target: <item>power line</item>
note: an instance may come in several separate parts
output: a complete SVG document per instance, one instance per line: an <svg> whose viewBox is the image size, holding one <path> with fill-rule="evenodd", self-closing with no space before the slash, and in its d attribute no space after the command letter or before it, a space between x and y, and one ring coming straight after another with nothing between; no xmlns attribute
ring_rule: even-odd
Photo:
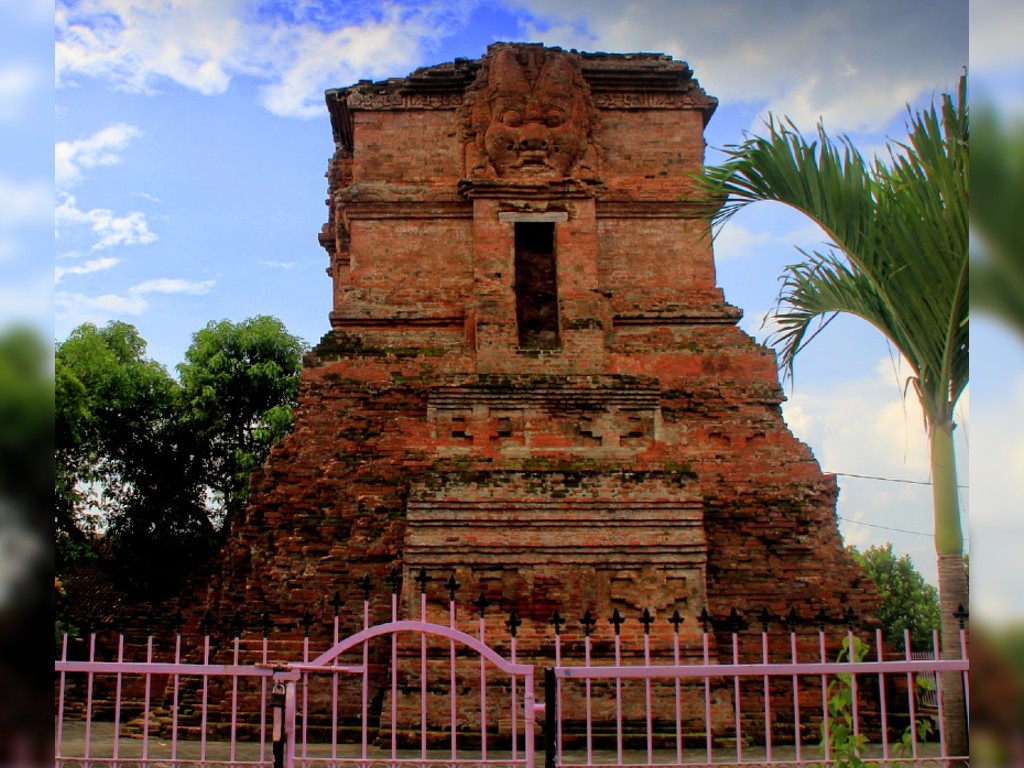
<svg viewBox="0 0 1024 768"><path fill-rule="evenodd" d="M930 481L920 481L898 478L891 478L879 476L840 472L830 472L837 476L897 483L930 486L934 484ZM964 484L958 484L956 488L963 489L969 489L969 486Z"/></svg>
<svg viewBox="0 0 1024 768"><path fill-rule="evenodd" d="M838 519L847 522L869 527L881 529L896 532L934 538L934 534L886 526L864 522L836 515Z"/></svg>
<svg viewBox="0 0 1024 768"><path fill-rule="evenodd" d="M926 537L930 538L934 538L934 534L923 532L869 523L844 517L837 515L837 519L862 526L875 528L895 532ZM969 540L965 537L965 541Z"/></svg>

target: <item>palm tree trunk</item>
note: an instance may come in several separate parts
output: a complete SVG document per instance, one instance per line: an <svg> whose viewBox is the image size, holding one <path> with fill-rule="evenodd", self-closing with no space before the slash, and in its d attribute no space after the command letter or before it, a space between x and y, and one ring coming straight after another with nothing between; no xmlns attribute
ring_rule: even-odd
<svg viewBox="0 0 1024 768"><path fill-rule="evenodd" d="M948 422L944 424L931 424L930 447L935 523L935 543L938 560L938 574L941 616L941 658L961 658L960 627L956 614L959 608L968 606L968 586L964 559L952 435L953 425ZM941 685L943 700L943 725L948 752L952 755L968 755L969 746L963 681L960 672L952 672L941 675Z"/></svg>

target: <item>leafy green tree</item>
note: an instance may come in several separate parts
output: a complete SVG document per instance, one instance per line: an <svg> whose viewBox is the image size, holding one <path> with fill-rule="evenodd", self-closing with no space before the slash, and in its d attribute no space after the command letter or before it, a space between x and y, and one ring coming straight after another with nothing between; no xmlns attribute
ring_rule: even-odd
<svg viewBox="0 0 1024 768"><path fill-rule="evenodd" d="M884 637L892 642L895 648L900 651L905 650L904 630L909 630L911 649L929 652L932 648L933 630L938 629L940 617L938 591L935 587L927 583L915 568L909 555L896 556L891 543L870 547L862 552L852 546L847 548L878 588L881 600L875 616L881 623Z"/></svg>
<svg viewBox="0 0 1024 768"><path fill-rule="evenodd" d="M213 530L203 499L201 465L195 460L202 447L180 423L180 387L162 365L145 357L146 343L131 324L113 321L101 329L89 323L78 327L55 349L55 441L56 468L55 517L59 565L93 551L100 544L115 575L127 589L156 594L171 588L183 570L209 552Z"/></svg>
<svg viewBox="0 0 1024 768"><path fill-rule="evenodd" d="M944 656L959 655L959 631L954 614L960 604L967 606L967 586L953 448L954 409L969 379L968 139L969 127L965 77L956 94L943 94L939 105L911 114L907 141L890 146L889 158L867 162L845 138L835 143L819 125L817 141L807 142L791 123L768 122L768 137L749 136L742 144L726 148L727 162L706 170L701 186L715 206L713 225L721 225L740 209L756 201L779 201L805 214L823 228L831 243L827 251L803 253L804 260L785 269L776 317L780 329L773 339L784 365L791 372L796 355L823 327L817 324L841 312L859 317L877 328L908 362L912 372L908 384L920 398L929 437ZM947 733L953 754L967 754L962 685L955 674L943 678Z"/></svg>
<svg viewBox="0 0 1024 768"><path fill-rule="evenodd" d="M85 323L55 347L56 541L59 568L79 557L99 555L105 569L125 588L139 596L153 598L168 593L221 542L229 515L246 500L248 474L264 460L271 446L290 429L303 345L274 318L260 317L240 323L212 323L196 335L181 369L183 382L179 384L162 365L146 357L146 343L133 326L114 321L101 328Z"/></svg>
<svg viewBox="0 0 1024 768"><path fill-rule="evenodd" d="M205 470L208 483L223 506L224 524L228 525L233 514L245 501L250 473L262 464L273 444L291 429L293 407L296 402L304 343L288 332L279 320L268 316L257 316L238 323L225 320L210 323L196 334L178 369L181 379L187 422L206 445Z"/></svg>

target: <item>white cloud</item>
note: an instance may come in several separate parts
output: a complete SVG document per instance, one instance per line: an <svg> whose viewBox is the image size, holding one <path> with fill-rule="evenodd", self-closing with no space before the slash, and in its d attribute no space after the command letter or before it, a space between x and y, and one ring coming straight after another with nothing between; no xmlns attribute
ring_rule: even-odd
<svg viewBox="0 0 1024 768"><path fill-rule="evenodd" d="M212 280L200 281L190 281L182 279L162 278L149 280L132 287L128 292L135 296L152 293L171 294L187 294L196 295L208 293L216 283Z"/></svg>
<svg viewBox="0 0 1024 768"><path fill-rule="evenodd" d="M91 209L86 211L78 208L76 198L67 194L55 210L55 223L59 232L61 226L88 226L97 238L92 247L93 251L123 245L142 245L155 242L158 236L149 229L145 214L135 211L119 216L109 209Z"/></svg>
<svg viewBox="0 0 1024 768"><path fill-rule="evenodd" d="M153 294L176 294L199 295L208 293L216 285L214 280L196 281L172 278L155 278L135 285L129 288L125 294L111 293L93 296L80 293L58 292L55 298L59 318L66 324L75 325L85 322L103 322L113 317L127 315L137 316L143 314L150 306L147 296Z"/></svg>
<svg viewBox="0 0 1024 768"><path fill-rule="evenodd" d="M954 87L961 68L968 64L967 3L957 0L940 0L923 6L875 0L812 6L793 0L759 3L731 0L698 4L661 0L625 4L617 0L589 0L585 3L560 0L519 0L515 3L539 15L540 22L527 27L532 39L578 48L616 51L659 50L689 62L704 87L727 103L749 102L792 117L803 130L810 130L821 115L832 132L878 129L903 112L905 103L935 90Z"/></svg>
<svg viewBox="0 0 1024 768"><path fill-rule="evenodd" d="M107 270L115 266L119 263L119 259L111 257L98 258L100 259L88 260L82 264L68 267L56 266L54 272L54 282L58 284L65 275L80 275Z"/></svg>
<svg viewBox="0 0 1024 768"><path fill-rule="evenodd" d="M106 318L117 315L141 315L149 305L143 296L107 294L96 296L90 296L80 293L58 292L55 297L55 305L65 311L61 314L79 317L84 319L93 319Z"/></svg>
<svg viewBox="0 0 1024 768"><path fill-rule="evenodd" d="M148 93L166 80L208 95L224 93L234 76L249 75L266 82L261 91L261 103L274 114L297 117L320 117L323 113L323 90L365 78L378 78L401 73L418 64L423 45L439 37L465 9L466 3L418 3L407 7L397 3L346 7L347 18L329 23L325 20L340 13L317 2L265 7L241 0L171 0L157 5L126 0L85 0L72 6L58 3L55 56L58 85L72 83L79 77L103 78L126 90Z"/></svg>
<svg viewBox="0 0 1024 768"><path fill-rule="evenodd" d="M773 233L765 231L755 232L740 224L730 223L724 227L714 240L714 252L717 260L725 260L750 256L757 248L776 241L778 237Z"/></svg>
<svg viewBox="0 0 1024 768"><path fill-rule="evenodd" d="M139 129L127 123L116 123L102 129L88 138L55 143L55 176L58 190L68 190L82 181L84 171L93 167L113 165L121 162L121 154L133 140L141 135Z"/></svg>
<svg viewBox="0 0 1024 768"><path fill-rule="evenodd" d="M841 489L837 511L845 541L861 547L892 541L898 551L911 554L917 568L934 584L937 578L933 538L933 524L928 446L919 403L913 392L900 397L907 373L906 365L896 367L890 358L882 358L869 375L840 383L816 384L808 378L806 369L783 407L786 420L797 437L811 445L823 470L842 474L837 478ZM965 431L969 412L969 394L961 399L964 424L957 434L962 485L968 483ZM962 512L963 523L967 524L970 509L964 493ZM888 478L902 483L870 478Z"/></svg>
<svg viewBox="0 0 1024 768"><path fill-rule="evenodd" d="M277 261L261 260L256 263L262 266L287 270L294 268L297 264L294 262L285 262Z"/></svg>

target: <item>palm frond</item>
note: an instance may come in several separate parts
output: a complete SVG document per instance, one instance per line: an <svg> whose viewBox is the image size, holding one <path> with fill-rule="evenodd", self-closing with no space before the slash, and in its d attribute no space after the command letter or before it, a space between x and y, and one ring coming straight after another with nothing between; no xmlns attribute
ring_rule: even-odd
<svg viewBox="0 0 1024 768"><path fill-rule="evenodd" d="M783 203L807 215L825 231L833 251L805 254L806 261L786 269L777 312L781 330L772 337L789 372L813 320L831 312L847 312L868 321L882 332L910 363L930 422L948 421L968 379L968 297L967 157L968 115L963 84L957 96L944 95L939 106L909 113L907 140L891 144L888 158L867 162L845 136L834 141L820 124L814 141L807 141L790 121L767 120L767 136L747 136L741 144L725 148L726 163L706 170L700 185L711 202L710 213L714 232L748 204L769 200Z"/></svg>

